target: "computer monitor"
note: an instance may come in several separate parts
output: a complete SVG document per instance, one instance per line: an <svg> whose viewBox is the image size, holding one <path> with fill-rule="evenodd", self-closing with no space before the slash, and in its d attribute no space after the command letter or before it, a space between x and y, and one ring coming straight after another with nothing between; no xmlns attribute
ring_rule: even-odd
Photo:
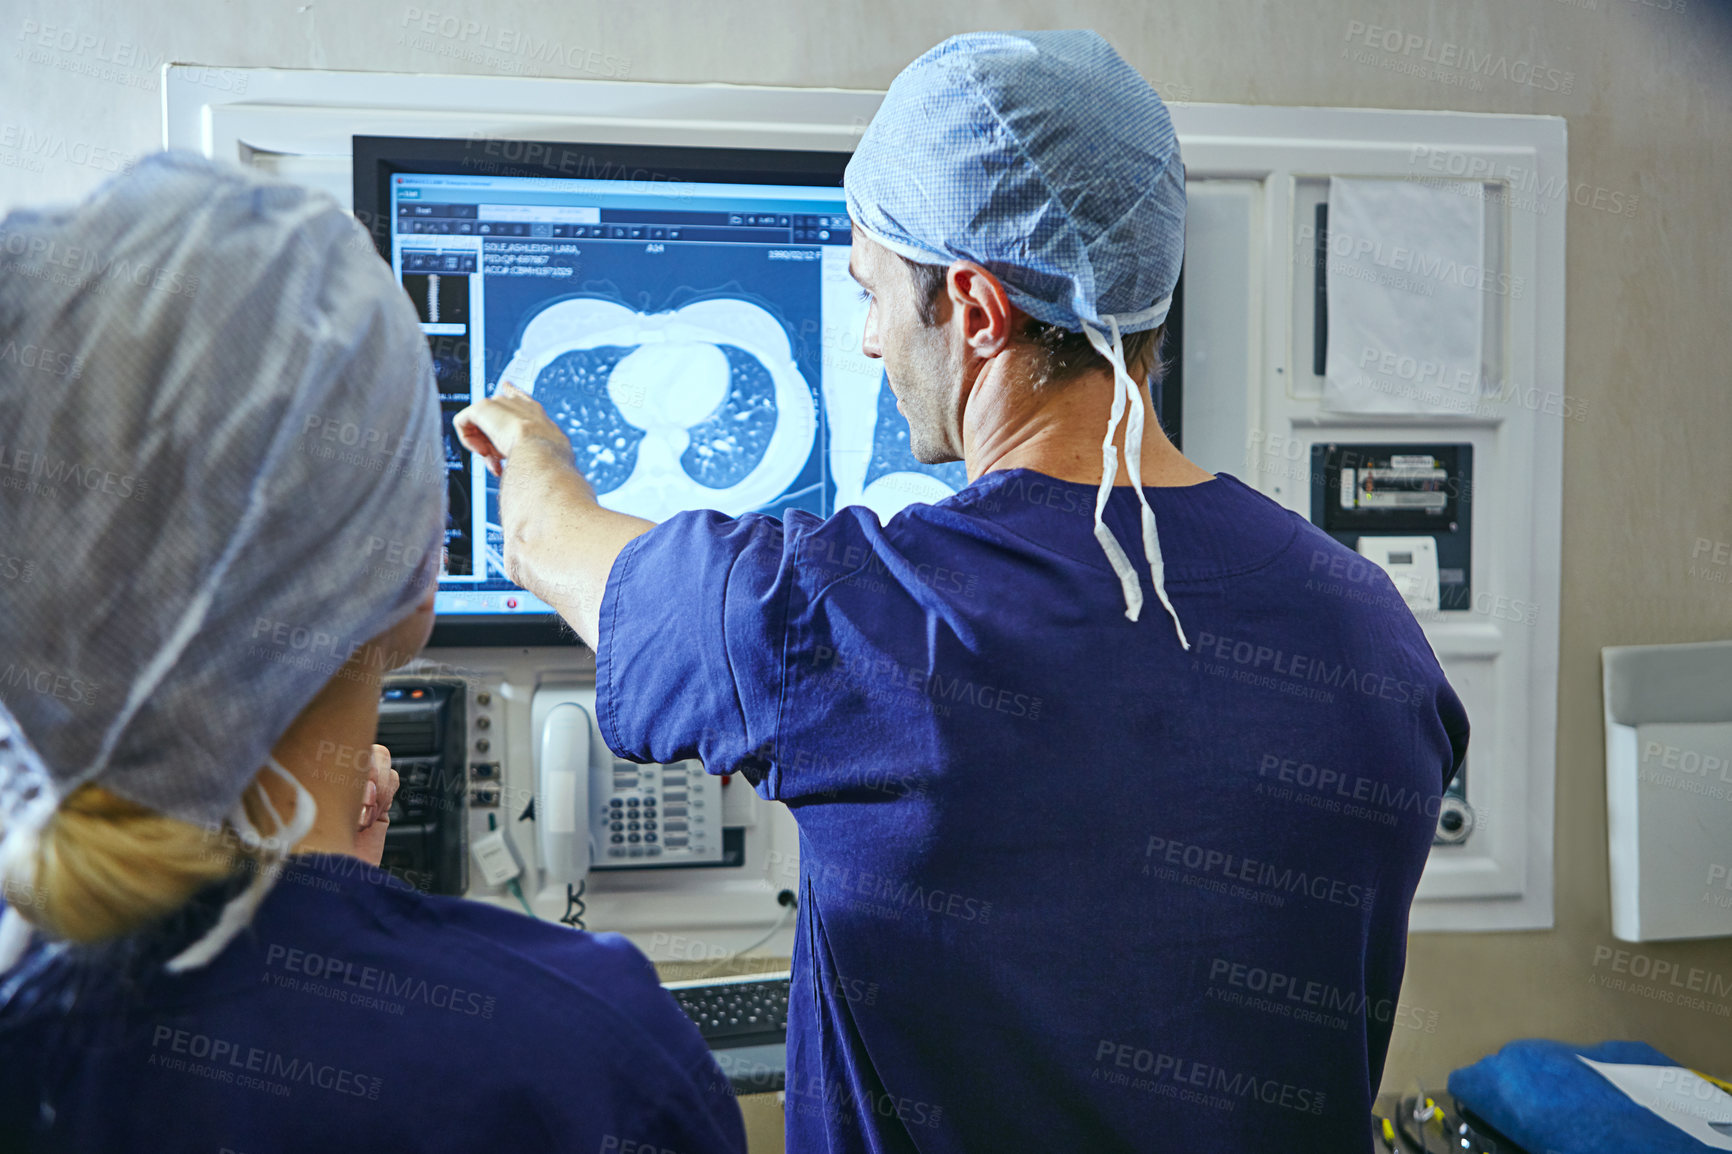
<svg viewBox="0 0 1732 1154"><path fill-rule="evenodd" d="M576 638L540 601L504 576L497 479L455 440L454 413L508 381L537 398L572 441L575 459L604 506L659 521L685 509L711 508L730 515L802 508L824 517L849 504L867 505L886 519L910 502L940 500L967 483L962 465L916 462L880 365L859 353L867 302L847 271L851 233L840 181L847 153L356 136L354 146L354 208L418 308L432 353L444 417L450 496L446 565L439 584L433 645L571 644Z"/></svg>

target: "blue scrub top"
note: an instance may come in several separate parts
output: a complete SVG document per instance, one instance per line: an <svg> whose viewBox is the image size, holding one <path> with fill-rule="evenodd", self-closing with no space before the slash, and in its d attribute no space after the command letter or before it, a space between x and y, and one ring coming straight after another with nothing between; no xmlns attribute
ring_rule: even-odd
<svg viewBox="0 0 1732 1154"><path fill-rule="evenodd" d="M98 952L35 948L0 983L0 1150L81 1152L163 1149L239 1154L408 1151L741 1152L746 1146L738 1105L698 1033L659 984L648 960L621 936L576 932L476 902L427 896L354 858L311 854L294 860L243 933L206 968L171 976L160 965L210 920L220 902L198 901L175 928Z"/></svg>
<svg viewBox="0 0 1732 1154"><path fill-rule="evenodd" d="M1121 589L1091 532L1096 488L1020 469L991 472L944 502L911 506L885 524L857 506L828 519L682 513L630 543L612 568L601 613L597 721L620 756L665 762L698 755L712 772L738 772L791 809L800 827L800 906L789 1022L787 1124L790 1151L1150 1150L1368 1151L1369 1113L1394 1026L1425 1027L1425 1009L1398 1004L1409 906L1433 837L1440 793L1466 751L1468 721L1419 626L1383 571L1227 474L1191 487L1151 488L1171 596L1193 646L1184 652L1138 558L1148 599L1140 623L1125 619ZM1125 486L1111 493L1106 523L1140 554L1136 496Z"/></svg>

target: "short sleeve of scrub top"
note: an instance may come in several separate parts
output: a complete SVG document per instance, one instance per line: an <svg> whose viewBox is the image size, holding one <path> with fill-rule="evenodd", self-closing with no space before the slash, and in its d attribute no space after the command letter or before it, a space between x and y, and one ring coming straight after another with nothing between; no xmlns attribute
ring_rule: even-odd
<svg viewBox="0 0 1732 1154"><path fill-rule="evenodd" d="M605 740L617 754L661 764L696 756L713 772L740 772L767 798L779 798L780 783L768 757L782 695L783 640L795 586L794 561L802 530L819 523L809 515L791 510L788 522L756 513L733 520L713 511L683 512L629 543L614 564L607 583L601 617L601 649L597 656L597 721ZM655 556L654 596L644 596L633 578L648 554ZM667 694L651 703L621 694L622 687L667 686Z"/></svg>

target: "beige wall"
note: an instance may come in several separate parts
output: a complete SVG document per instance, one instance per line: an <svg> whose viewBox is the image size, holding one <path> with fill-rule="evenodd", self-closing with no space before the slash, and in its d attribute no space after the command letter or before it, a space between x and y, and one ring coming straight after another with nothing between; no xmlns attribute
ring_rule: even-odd
<svg viewBox="0 0 1732 1154"><path fill-rule="evenodd" d="M1732 1075L1732 1018L1655 999L1664 984L1640 992L1597 985L1612 970L1595 950L1619 945L1609 935L1599 650L1604 645L1732 637L1732 569L1691 560L1695 541L1732 539L1732 139L1732 15L1715 25L1708 0L1470 0L1432 4L1331 0L1305 5L1219 0L1160 3L723 3L473 3L462 0L291 2L4 0L0 5L0 206L78 194L99 179L113 158L155 146L161 125L154 66L164 59L208 64L403 71L501 71L513 62L501 52L462 62L404 41L406 17L420 9L485 21L563 42L575 67L531 69L551 76L626 74L630 79L883 87L910 58L952 32L987 27L1093 26L1172 100L1556 114L1569 118L1571 179L1584 206L1568 205L1568 387L1588 408L1565 428L1562 630L1558 747L1555 931L1519 934L1414 936L1404 997L1436 1030L1397 1029L1386 1085L1421 1074L1432 1081L1513 1037L1640 1038L1708 1071ZM1563 93L1491 77L1480 91L1386 68L1404 58L1372 48L1364 59L1343 58L1353 20L1430 37L1434 44L1540 66ZM1693 945L1644 947L1640 954L1732 979L1732 939ZM36 56L22 51L27 20L105 38L104 47ZM29 150L23 136L48 140L51 158Z"/></svg>

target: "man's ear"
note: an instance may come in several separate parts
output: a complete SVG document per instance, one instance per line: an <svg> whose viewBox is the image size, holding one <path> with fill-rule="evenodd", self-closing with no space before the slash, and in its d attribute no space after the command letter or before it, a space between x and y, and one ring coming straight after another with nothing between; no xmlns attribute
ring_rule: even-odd
<svg viewBox="0 0 1732 1154"><path fill-rule="evenodd" d="M996 276L979 264L965 260L953 262L946 271L946 287L953 306L962 320L964 338L974 355L986 359L996 356L1010 346L1015 311L1002 284Z"/></svg>

